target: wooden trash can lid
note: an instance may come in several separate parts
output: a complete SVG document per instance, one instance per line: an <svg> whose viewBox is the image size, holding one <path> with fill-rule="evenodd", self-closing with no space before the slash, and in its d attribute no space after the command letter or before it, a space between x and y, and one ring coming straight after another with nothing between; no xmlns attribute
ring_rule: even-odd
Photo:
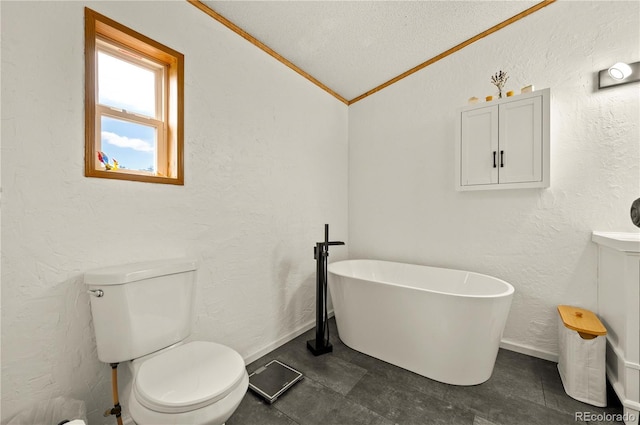
<svg viewBox="0 0 640 425"><path fill-rule="evenodd" d="M569 329L577 331L582 336L589 335L593 337L606 335L607 331L596 315L592 312L585 309L564 305L558 306L558 311L565 327Z"/></svg>

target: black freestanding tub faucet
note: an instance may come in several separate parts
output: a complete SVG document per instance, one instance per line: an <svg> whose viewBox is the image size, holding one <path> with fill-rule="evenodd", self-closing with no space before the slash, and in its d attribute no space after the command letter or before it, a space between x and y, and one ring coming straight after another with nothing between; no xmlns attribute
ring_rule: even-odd
<svg viewBox="0 0 640 425"><path fill-rule="evenodd" d="M346 245L341 241L329 241L329 225L325 224L325 235L324 242L317 242L314 248L314 258L316 261L316 335L315 339L307 341L307 348L316 356L331 352L333 348L329 340L329 332L327 310L327 258L329 254L329 246L336 245Z"/></svg>

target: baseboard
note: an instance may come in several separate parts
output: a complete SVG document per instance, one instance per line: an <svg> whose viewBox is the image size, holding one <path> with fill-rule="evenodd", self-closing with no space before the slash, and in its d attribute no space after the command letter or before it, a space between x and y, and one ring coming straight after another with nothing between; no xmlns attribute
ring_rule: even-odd
<svg viewBox="0 0 640 425"><path fill-rule="evenodd" d="M297 329L281 337L275 341L265 346L253 353L248 355L244 359L246 365L265 355L292 340L311 329L315 326L315 319L314 319L297 328ZM507 350L558 363L559 354L538 349L528 345L514 342L507 339L502 339L499 347ZM327 313L330 318L334 316L334 310Z"/></svg>
<svg viewBox="0 0 640 425"><path fill-rule="evenodd" d="M535 348L531 346L519 343L514 342L507 339L502 339L500 343L500 348L542 359L554 362L558 362L559 357L557 353L553 353Z"/></svg>
<svg viewBox="0 0 640 425"><path fill-rule="evenodd" d="M255 352L244 357L245 364L249 364L272 351L292 340L316 326L315 319L312 319L295 330L281 337L275 341L261 348ZM334 316L334 312L329 310L328 315L329 319Z"/></svg>

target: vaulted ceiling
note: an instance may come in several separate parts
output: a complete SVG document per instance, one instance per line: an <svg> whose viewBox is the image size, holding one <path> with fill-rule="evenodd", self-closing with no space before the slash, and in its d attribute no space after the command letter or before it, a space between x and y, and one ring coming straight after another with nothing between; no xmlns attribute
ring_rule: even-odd
<svg viewBox="0 0 640 425"><path fill-rule="evenodd" d="M346 103L359 97L415 67L426 66L425 62L452 51L471 39L481 38L545 6L553 1L425 1L244 1L188 0L193 4L261 47L265 47L288 62L301 73Z"/></svg>

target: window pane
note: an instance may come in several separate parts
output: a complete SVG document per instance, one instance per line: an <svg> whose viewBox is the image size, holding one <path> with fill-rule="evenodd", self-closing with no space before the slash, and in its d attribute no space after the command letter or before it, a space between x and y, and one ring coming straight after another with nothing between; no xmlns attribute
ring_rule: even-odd
<svg viewBox="0 0 640 425"><path fill-rule="evenodd" d="M109 159L109 164L113 166L113 160L116 160L119 168L124 169L147 171L153 173L157 172L156 166L157 136L155 127L130 122L106 116L101 116L101 151L105 153Z"/></svg>
<svg viewBox="0 0 640 425"><path fill-rule="evenodd" d="M117 58L103 52L99 50L98 57L98 87L99 103L105 105L156 118L155 78L156 74L150 70Z"/></svg>

